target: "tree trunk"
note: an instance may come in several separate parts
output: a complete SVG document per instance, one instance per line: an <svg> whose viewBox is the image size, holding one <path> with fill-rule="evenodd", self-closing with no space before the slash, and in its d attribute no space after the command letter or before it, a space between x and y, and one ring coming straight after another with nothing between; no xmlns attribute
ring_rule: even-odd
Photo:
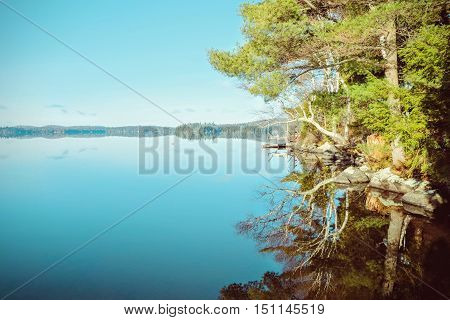
<svg viewBox="0 0 450 320"><path fill-rule="evenodd" d="M312 119L303 117L298 119L300 121L306 122L312 125L320 132L325 135L329 137L334 141L339 144L345 145L348 141L342 136L339 134L335 132L330 131L324 128L318 123Z"/></svg>
<svg viewBox="0 0 450 320"><path fill-rule="evenodd" d="M398 65L397 46L396 27L395 20L393 19L387 24L386 48L387 48L385 57L386 61L385 72L385 76L388 82L397 87L398 87L399 83L398 74Z"/></svg>
<svg viewBox="0 0 450 320"><path fill-rule="evenodd" d="M397 38L396 33L397 31L394 17L387 25L386 47L385 58L386 62L385 67L385 77L388 82L395 87L399 87L398 69ZM400 143L400 137L397 136L392 146L393 167L398 170L403 170L404 163L406 162L404 150ZM393 114L400 114L401 110L397 100L395 98L394 94L391 92L388 97L388 103Z"/></svg>
<svg viewBox="0 0 450 320"><path fill-rule="evenodd" d="M335 143L343 145L346 145L349 141L344 137L336 132L330 131L325 128L315 121L312 113L311 106L310 109L311 116L307 116L307 115L304 109L303 112L303 117L299 117L299 115L298 114L290 113L287 109L287 113L294 119L287 122L289 123L292 122L303 122L308 123L315 127L319 132L327 136L332 139Z"/></svg>

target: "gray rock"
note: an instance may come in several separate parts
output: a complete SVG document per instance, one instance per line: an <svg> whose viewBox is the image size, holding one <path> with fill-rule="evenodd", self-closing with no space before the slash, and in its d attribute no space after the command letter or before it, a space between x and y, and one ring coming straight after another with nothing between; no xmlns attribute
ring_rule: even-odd
<svg viewBox="0 0 450 320"><path fill-rule="evenodd" d="M418 191L426 191L430 189L430 182L428 181L422 181L416 189Z"/></svg>
<svg viewBox="0 0 450 320"><path fill-rule="evenodd" d="M360 170L364 172L370 171L370 169L367 165L363 165L359 167Z"/></svg>
<svg viewBox="0 0 450 320"><path fill-rule="evenodd" d="M353 183L365 183L369 182L369 179L365 173L358 168L354 167L348 167L342 172L346 174L349 180Z"/></svg>
<svg viewBox="0 0 450 320"><path fill-rule="evenodd" d="M347 176L345 175L347 174L340 173L340 174L336 176L334 180L336 184L337 183L344 184L349 184L351 183Z"/></svg>
<svg viewBox="0 0 450 320"><path fill-rule="evenodd" d="M366 177L367 175L369 179L372 179L373 175L374 177L375 172L372 170L366 165L363 165L359 167L360 170L366 174Z"/></svg>
<svg viewBox="0 0 450 320"><path fill-rule="evenodd" d="M335 182L338 183L347 184L349 183L354 184L361 183L365 183L369 182L369 179L367 175L362 171L358 168L354 167L348 167L335 178Z"/></svg>
<svg viewBox="0 0 450 320"><path fill-rule="evenodd" d="M404 179L392 173L388 167L379 171L374 174L371 179L369 186L372 187L390 191L404 194L415 190L419 186L420 182L413 179Z"/></svg>

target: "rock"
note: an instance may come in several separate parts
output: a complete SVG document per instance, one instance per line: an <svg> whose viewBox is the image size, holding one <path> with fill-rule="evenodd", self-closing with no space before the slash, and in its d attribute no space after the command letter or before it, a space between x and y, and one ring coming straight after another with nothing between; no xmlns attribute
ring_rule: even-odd
<svg viewBox="0 0 450 320"><path fill-rule="evenodd" d="M372 170L366 165L363 165L359 167L360 170L366 174L366 177L367 175L369 179L372 179L373 175L374 177L375 172Z"/></svg>
<svg viewBox="0 0 450 320"><path fill-rule="evenodd" d="M342 172L346 174L349 180L353 183L365 183L369 182L369 179L365 173L358 168L354 167L348 167Z"/></svg>
<svg viewBox="0 0 450 320"><path fill-rule="evenodd" d="M414 191L406 193L402 198L402 202L404 206L405 210L409 211L409 212L423 215L430 216L439 205L443 203L443 199L436 191L432 190L427 192L418 190L420 191Z"/></svg>
<svg viewBox="0 0 450 320"><path fill-rule="evenodd" d="M317 148L316 149L317 152L324 153L329 153L333 154L335 153L339 153L339 150L333 145L328 142L325 142L324 144Z"/></svg>
<svg viewBox="0 0 450 320"><path fill-rule="evenodd" d="M342 173L340 173L340 174L336 176L334 180L336 182L334 183L345 184L349 184L351 183L346 174Z"/></svg>
<svg viewBox="0 0 450 320"><path fill-rule="evenodd" d="M392 173L388 167L379 171L374 174L371 179L369 186L376 188L404 194L415 190L419 185L421 183L413 179L404 179Z"/></svg>
<svg viewBox="0 0 450 320"><path fill-rule="evenodd" d="M363 165L359 167L360 170L364 172L370 171L371 170L367 165Z"/></svg>
<svg viewBox="0 0 450 320"><path fill-rule="evenodd" d="M430 189L430 182L428 181L422 181L416 189L418 191L426 191Z"/></svg>
<svg viewBox="0 0 450 320"><path fill-rule="evenodd" d="M335 178L335 182L338 183L347 184L349 183L354 184L361 183L365 183L369 182L369 179L367 175L362 171L358 168L354 167L348 167Z"/></svg>

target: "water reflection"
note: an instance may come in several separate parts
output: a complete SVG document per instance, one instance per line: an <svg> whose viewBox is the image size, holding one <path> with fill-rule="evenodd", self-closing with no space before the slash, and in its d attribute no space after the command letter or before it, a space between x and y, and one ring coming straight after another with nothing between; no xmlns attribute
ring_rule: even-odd
<svg viewBox="0 0 450 320"><path fill-rule="evenodd" d="M270 185L262 193L271 203L271 210L263 215L250 218L238 224L238 232L252 237L257 243L261 251L274 253L278 261L282 262L284 268L282 273L267 272L262 279L244 284L235 283L223 288L220 293L220 299L442 299L450 296L450 254L449 224L445 214L439 214L435 220L408 214L404 211L398 195L368 188L364 185L343 186L333 183L331 178L336 175L337 168L322 166L319 162L300 159L301 171L294 171L284 178L280 185Z"/></svg>

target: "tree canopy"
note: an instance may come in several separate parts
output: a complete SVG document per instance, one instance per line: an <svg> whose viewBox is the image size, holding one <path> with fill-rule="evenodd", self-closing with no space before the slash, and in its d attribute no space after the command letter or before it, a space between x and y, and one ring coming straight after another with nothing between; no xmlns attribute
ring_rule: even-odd
<svg viewBox="0 0 450 320"><path fill-rule="evenodd" d="M268 100L281 101L291 119L317 129L325 139L330 139L339 144L350 144L363 143L367 135L376 134L383 136L390 143L399 143L407 155L407 173L429 174L431 165L440 161L434 158L435 152L446 153L449 145L447 104L448 72L448 41L450 33L446 0L265 0L254 3L243 3L240 11L244 21L242 29L245 41L232 51L210 50L210 63L225 75L239 79L247 90Z"/></svg>

